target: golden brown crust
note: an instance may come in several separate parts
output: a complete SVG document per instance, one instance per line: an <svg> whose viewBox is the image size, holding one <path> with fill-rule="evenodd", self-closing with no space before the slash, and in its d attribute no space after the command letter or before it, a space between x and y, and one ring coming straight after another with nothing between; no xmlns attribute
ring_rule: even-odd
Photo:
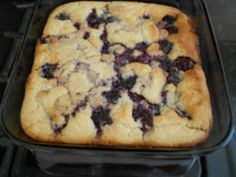
<svg viewBox="0 0 236 177"><path fill-rule="evenodd" d="M198 45L198 39L194 32L194 26L192 20L178 9L162 5L131 2L88 2L84 1L65 4L57 8L51 13L45 26L43 34L36 47L33 67L25 88L25 96L21 111L21 124L26 134L36 140L48 142L54 142L75 144L124 146L151 147L183 147L192 146L205 141L212 129L212 116L210 100L205 77L201 66ZM109 93L113 91L119 96L109 95L113 98L106 98L105 93ZM90 25L88 21L89 16L96 16L97 19L93 19ZM122 84L115 89L114 82ZM105 42L108 48L104 48ZM115 99L112 103L109 99ZM99 115L102 121L98 121Z"/></svg>

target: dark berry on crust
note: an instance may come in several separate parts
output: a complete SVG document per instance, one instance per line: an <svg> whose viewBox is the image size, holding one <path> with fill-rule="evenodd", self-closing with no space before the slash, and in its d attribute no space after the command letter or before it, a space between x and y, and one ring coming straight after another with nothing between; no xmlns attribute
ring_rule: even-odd
<svg viewBox="0 0 236 177"><path fill-rule="evenodd" d="M89 32L85 32L83 36L83 39L88 39L90 35L90 33Z"/></svg>
<svg viewBox="0 0 236 177"><path fill-rule="evenodd" d="M132 75L134 76L131 76L125 79L123 79L122 84L123 87L129 90L131 90L135 84L137 79L137 75Z"/></svg>
<svg viewBox="0 0 236 177"><path fill-rule="evenodd" d="M121 54L116 54L115 57L115 62L114 67L116 71L119 70L120 67L125 65L126 64L130 63L132 61L133 57L131 56L133 51L132 49L126 48L124 52Z"/></svg>
<svg viewBox="0 0 236 177"><path fill-rule="evenodd" d="M184 56L181 56L177 57L173 62L173 66L177 68L179 70L186 71L193 68L195 63L190 57Z"/></svg>
<svg viewBox="0 0 236 177"><path fill-rule="evenodd" d="M102 23L102 19L101 18L97 16L96 9L92 9L92 12L88 15L87 20L86 18L89 27L93 28L98 29L100 24Z"/></svg>
<svg viewBox="0 0 236 177"><path fill-rule="evenodd" d="M161 62L168 59L166 55L160 55L158 56L153 56L152 58L153 60Z"/></svg>
<svg viewBox="0 0 236 177"><path fill-rule="evenodd" d="M133 102L137 102L138 103L145 99L142 95L137 94L133 92L128 92L128 95Z"/></svg>
<svg viewBox="0 0 236 177"><path fill-rule="evenodd" d="M178 107L175 109L175 111L179 116L184 118L191 119L191 115L190 117L189 113L187 113L187 112L183 110Z"/></svg>
<svg viewBox="0 0 236 177"><path fill-rule="evenodd" d="M114 89L122 89L124 88L128 90L131 90L135 84L137 79L137 75L129 76L129 77L124 79L119 75L116 80L115 79L112 83L112 85Z"/></svg>
<svg viewBox="0 0 236 177"><path fill-rule="evenodd" d="M64 21L64 20L68 20L70 18L68 14L64 13L60 13L55 16L56 19Z"/></svg>
<svg viewBox="0 0 236 177"><path fill-rule="evenodd" d="M103 45L101 49L101 53L104 54L109 54L109 51L110 43L107 39L107 32L106 27L103 31L103 32L100 37L100 38L103 42Z"/></svg>
<svg viewBox="0 0 236 177"><path fill-rule="evenodd" d="M93 110L92 115L91 117L93 121L95 126L97 129L97 133L101 133L102 129L102 127L106 125L106 124L111 125L113 122L109 114L110 114L110 109L106 108L104 108L100 106Z"/></svg>
<svg viewBox="0 0 236 177"><path fill-rule="evenodd" d="M178 18L173 16L167 15L163 17L161 22L160 20L157 25L160 29L166 29L168 31L169 35L173 34L178 33L178 28L173 24L176 20Z"/></svg>
<svg viewBox="0 0 236 177"><path fill-rule="evenodd" d="M117 102L120 97L120 95L119 90L112 90L110 91L104 92L101 94L105 97L106 97L108 103L112 103L113 104L117 103Z"/></svg>
<svg viewBox="0 0 236 177"><path fill-rule="evenodd" d="M158 104L150 104L149 107L152 111L153 115L157 116L160 115L160 105Z"/></svg>
<svg viewBox="0 0 236 177"><path fill-rule="evenodd" d="M109 54L109 49L110 45L109 41L104 41L101 51L102 54Z"/></svg>
<svg viewBox="0 0 236 177"><path fill-rule="evenodd" d="M58 64L57 63L55 64L51 64L47 63L42 66L41 67L41 73L42 71L41 76L47 79L53 79L54 77L53 73L57 68Z"/></svg>
<svg viewBox="0 0 236 177"><path fill-rule="evenodd" d="M148 14L144 14L143 17L143 19L150 19L150 16Z"/></svg>
<svg viewBox="0 0 236 177"><path fill-rule="evenodd" d="M102 41L106 41L107 39L107 31L108 30L104 29L102 34L101 34L100 38Z"/></svg>
<svg viewBox="0 0 236 177"><path fill-rule="evenodd" d="M166 54L167 54L172 50L173 44L173 43L165 39L163 40L161 40L158 42L162 51Z"/></svg>
<svg viewBox="0 0 236 177"><path fill-rule="evenodd" d="M162 102L165 106L167 103L167 92L169 92L165 90L164 91L163 90L161 94L162 100Z"/></svg>
<svg viewBox="0 0 236 177"><path fill-rule="evenodd" d="M153 126L153 119L151 110L144 107L145 106L139 105L135 108L133 108L132 115L132 116L136 122L138 120L142 123L142 127L140 128L144 133L151 129Z"/></svg>
<svg viewBox="0 0 236 177"><path fill-rule="evenodd" d="M112 87L115 89L122 89L123 86L122 81L123 80L121 76L119 74L118 77L114 80L112 82Z"/></svg>
<svg viewBox="0 0 236 177"><path fill-rule="evenodd" d="M77 22L76 23L75 22L73 26L78 30L80 30L80 24L81 23Z"/></svg>
<svg viewBox="0 0 236 177"><path fill-rule="evenodd" d="M153 126L153 115L157 116L160 115L160 105L158 104L153 104L147 101L143 96L132 92L128 92L128 95L133 102L133 108L132 115L135 121L140 120L140 121L142 124L141 130L145 133L146 131L150 130Z"/></svg>
<svg viewBox="0 0 236 177"><path fill-rule="evenodd" d="M150 56L145 52L144 51L141 55L133 58L133 62L137 62L141 63L148 64L152 61L152 57Z"/></svg>
<svg viewBox="0 0 236 177"><path fill-rule="evenodd" d="M181 80L179 76L179 73L177 69L175 68L171 68L171 69L168 74L167 79L167 83L174 83L172 84L177 85Z"/></svg>
<svg viewBox="0 0 236 177"><path fill-rule="evenodd" d="M129 63L132 59L132 56L131 55L133 51L132 49L126 48L124 52L116 57L119 58L125 62L119 61L121 63L117 63L123 65L126 64L127 64L128 61Z"/></svg>
<svg viewBox="0 0 236 177"><path fill-rule="evenodd" d="M76 114L81 108L86 106L87 104L86 100L82 100L84 101L79 101L81 102L77 103L75 107L71 113L71 114L74 118Z"/></svg>
<svg viewBox="0 0 236 177"><path fill-rule="evenodd" d="M168 58L164 58L166 59L160 60L160 66L164 71L169 72L172 66L172 64L171 60L168 59Z"/></svg>
<svg viewBox="0 0 236 177"><path fill-rule="evenodd" d="M163 17L162 20L163 21L167 22L169 24L173 24L177 19L178 18L170 15L167 15Z"/></svg>
<svg viewBox="0 0 236 177"><path fill-rule="evenodd" d="M60 134L62 130L66 127L69 121L69 115L63 115L64 119L65 122L61 125L53 124L52 123L52 128L55 134Z"/></svg>
<svg viewBox="0 0 236 177"><path fill-rule="evenodd" d="M141 43L137 43L135 47L136 50L143 51L148 47L148 44L144 42L139 42Z"/></svg>
<svg viewBox="0 0 236 177"><path fill-rule="evenodd" d="M134 49L138 50L142 52L142 54L136 57L133 57L132 60L136 62L144 63L145 64L149 64L151 62L152 58L153 57L150 57L146 51L145 51L148 46L149 46L148 44L144 42L139 42L141 43L137 43L134 48Z"/></svg>
<svg viewBox="0 0 236 177"><path fill-rule="evenodd" d="M167 24L164 28L168 31L169 35L173 34L178 33L178 28L177 27L173 25L169 25Z"/></svg>

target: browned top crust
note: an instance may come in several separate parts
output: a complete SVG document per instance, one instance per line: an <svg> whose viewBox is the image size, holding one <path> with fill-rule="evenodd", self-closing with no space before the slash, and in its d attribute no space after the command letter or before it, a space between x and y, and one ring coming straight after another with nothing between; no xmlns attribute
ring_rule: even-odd
<svg viewBox="0 0 236 177"><path fill-rule="evenodd" d="M80 144L88 144L123 146L183 147L192 146L204 141L208 136L212 126L212 115L209 95L204 74L201 66L198 45L198 39L194 32L193 22L187 15L175 8L167 6L148 3L126 2L100 2L84 1L65 4L57 8L50 14L42 36L37 44L32 71L27 81L24 101L21 111L21 123L24 130L33 139L41 141Z"/></svg>

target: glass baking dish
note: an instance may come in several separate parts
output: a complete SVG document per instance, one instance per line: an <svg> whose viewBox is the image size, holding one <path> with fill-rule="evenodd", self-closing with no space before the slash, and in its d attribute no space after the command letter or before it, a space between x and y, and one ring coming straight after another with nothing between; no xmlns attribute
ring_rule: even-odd
<svg viewBox="0 0 236 177"><path fill-rule="evenodd" d="M162 174L167 173L161 169L169 164L176 169L173 174L184 174L191 166L195 160L200 156L216 150L226 145L230 140L233 130L232 115L225 77L218 48L213 30L208 13L206 4L200 0L185 1L183 0L142 0L142 2L163 4L173 6L181 10L193 18L195 22L200 43L200 51L203 68L205 73L210 94L213 113L213 128L207 140L203 143L190 148L154 148L150 149L140 148L99 147L92 147L77 145L62 144L37 142L26 135L23 131L20 124L20 111L23 99L25 83L30 72L34 57L34 50L37 40L41 35L48 16L54 8L64 3L68 2L68 0L38 0L35 4L35 9L28 29L24 37L23 45L20 54L15 63L6 89L1 108L1 123L5 132L14 143L24 146L32 150L38 160L40 167L52 173L56 173L52 166L58 163L67 164L100 163L148 165L152 165L160 167ZM62 170L62 174L67 172Z"/></svg>

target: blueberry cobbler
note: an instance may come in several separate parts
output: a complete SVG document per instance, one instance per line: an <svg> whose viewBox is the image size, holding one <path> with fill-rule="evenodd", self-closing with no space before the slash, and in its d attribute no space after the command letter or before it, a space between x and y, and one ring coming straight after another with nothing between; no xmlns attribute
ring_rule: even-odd
<svg viewBox="0 0 236 177"><path fill-rule="evenodd" d="M57 8L50 14L42 35L36 47L34 63L26 85L25 96L21 112L21 124L26 134L36 140L47 142L53 142L77 144L148 147L184 147L191 146L205 141L209 134L212 126L212 116L210 100L205 77L202 69L198 46L198 39L195 33L192 20L182 12L172 7L148 3L128 2L94 2L90 1L68 3Z"/></svg>

